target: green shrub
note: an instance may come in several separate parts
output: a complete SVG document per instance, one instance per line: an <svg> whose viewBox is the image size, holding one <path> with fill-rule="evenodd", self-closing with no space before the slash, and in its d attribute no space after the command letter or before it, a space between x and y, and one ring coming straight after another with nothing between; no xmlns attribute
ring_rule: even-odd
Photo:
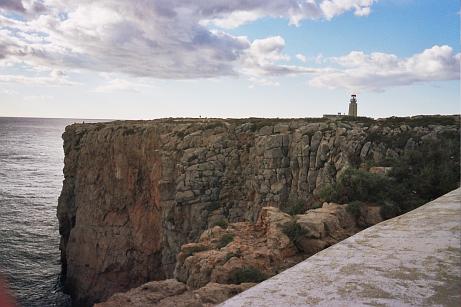
<svg viewBox="0 0 461 307"><path fill-rule="evenodd" d="M346 211L348 212L355 217L359 217L361 213L361 207L362 207L364 203L360 201L353 201L346 205Z"/></svg>
<svg viewBox="0 0 461 307"><path fill-rule="evenodd" d="M294 215L301 214L305 212L307 208L305 202L301 200L296 198L297 199L289 199L287 203L284 205L282 205L281 210L282 211L290 215Z"/></svg>
<svg viewBox="0 0 461 307"><path fill-rule="evenodd" d="M385 202L387 203L381 205L380 212L381 217L384 219L389 219L399 215L401 212L401 211L398 206L392 203L388 202Z"/></svg>
<svg viewBox="0 0 461 307"><path fill-rule="evenodd" d="M315 201L311 203L310 208L311 209L315 209L320 208L322 207L322 203L319 201Z"/></svg>
<svg viewBox="0 0 461 307"><path fill-rule="evenodd" d="M366 171L350 168L348 168L338 179L336 183L328 185L321 190L319 194L320 198L324 201L342 203L348 203L353 201L372 202L376 202L386 198L389 190L391 189L391 179L381 174L372 174Z"/></svg>
<svg viewBox="0 0 461 307"><path fill-rule="evenodd" d="M307 233L307 231L294 221L293 221L283 226L282 230L285 235L291 240L296 247L300 250L300 241Z"/></svg>
<svg viewBox="0 0 461 307"><path fill-rule="evenodd" d="M349 203L356 201L378 203L382 205L381 214L385 219L409 211L457 188L460 184L460 142L459 133L455 131L440 132L437 140L425 141L412 151L406 151L401 157L387 162L392 168L388 175L372 174L365 171L351 168L347 169L338 179L335 183L323 187L319 194L321 200L330 202ZM349 210L357 211L352 206Z"/></svg>
<svg viewBox="0 0 461 307"><path fill-rule="evenodd" d="M460 173L460 141L458 133L441 133L438 140L426 141L413 151L408 151L400 158L394 161L392 168L389 174L395 181L393 192L393 201L399 205L400 209L404 212L411 210L425 203L459 187Z"/></svg>
<svg viewBox="0 0 461 307"><path fill-rule="evenodd" d="M228 225L228 222L226 220L220 219L222 220L219 220L213 224L213 228L214 226L218 226L224 229L227 229Z"/></svg>
<svg viewBox="0 0 461 307"><path fill-rule="evenodd" d="M232 234L227 233L222 236L218 242L217 245L218 248L222 248L226 246L234 240L234 235Z"/></svg>
<svg viewBox="0 0 461 307"><path fill-rule="evenodd" d="M253 282L258 283L264 281L268 277L258 269L254 267L250 266L247 267L245 267L238 269L232 273L229 279L229 282L233 284L239 284L249 282Z"/></svg>

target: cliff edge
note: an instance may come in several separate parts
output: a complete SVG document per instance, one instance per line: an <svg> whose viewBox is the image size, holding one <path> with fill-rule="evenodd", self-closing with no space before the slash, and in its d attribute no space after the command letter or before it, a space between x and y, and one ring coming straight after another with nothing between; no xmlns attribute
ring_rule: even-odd
<svg viewBox="0 0 461 307"><path fill-rule="evenodd" d="M115 292L125 291L151 280L158 280L172 277L181 245L197 240L202 231L223 220L229 222L256 221L262 206L282 207L292 200L304 202L308 208L315 203L320 186L335 181L338 175L349 166L358 167L366 163L377 165L415 148L424 140L442 138L448 133L459 133L459 116L442 116L376 120L360 118L334 121L319 119L169 119L150 121L121 121L91 124L75 124L67 127L63 135L65 156L64 181L58 207L61 238L61 255L67 290L77 305L88 305L105 299Z"/></svg>

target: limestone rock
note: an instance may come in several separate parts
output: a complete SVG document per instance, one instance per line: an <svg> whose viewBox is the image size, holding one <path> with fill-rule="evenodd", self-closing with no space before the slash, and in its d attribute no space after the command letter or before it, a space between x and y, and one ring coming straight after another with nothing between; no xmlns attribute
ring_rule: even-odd
<svg viewBox="0 0 461 307"><path fill-rule="evenodd" d="M375 165L390 157L396 157L419 146L423 140L444 137L444 131L459 132L459 116L453 117L456 124L417 126L410 117L396 125L393 120L334 122L326 120L296 119L163 119L151 121L118 121L106 123L76 124L67 127L63 135L65 156L64 181L57 212L61 237L61 255L66 291L72 295L74 305L88 305L107 298L114 293L127 290L152 280L173 277L177 256L184 244L197 241L204 230L222 220L232 223L245 221L251 223L257 220L264 206L282 207L290 196L308 203L324 184L333 182L346 167L369 162ZM313 230L312 240L321 234L332 241L331 233L341 232L343 213L318 212L312 215L324 219L324 233L314 222L302 225ZM274 257L267 244L271 241L261 234L258 253L250 257L263 268L270 266L261 258L280 257L291 252L289 248L279 250ZM237 256L227 264L218 266L229 270L240 263ZM227 272L212 278L203 270L201 280L221 279ZM215 252L213 262L224 261ZM223 250L233 252L231 244ZM241 242L242 248L250 243Z"/></svg>
<svg viewBox="0 0 461 307"><path fill-rule="evenodd" d="M204 307L213 306L220 303L233 296L249 288L255 284L249 283L245 283L238 285L229 285L210 283L200 289L194 290L187 289L186 285L173 279L150 282L124 293L116 293L105 302L94 305L96 307L144 307L148 306L175 307Z"/></svg>
<svg viewBox="0 0 461 307"><path fill-rule="evenodd" d="M177 257L177 265L175 271L175 278L193 288L199 288L211 282L226 284L233 282L233 275L243 267L252 267L257 269L267 276L275 275L279 271L292 265L302 259L297 254L296 248L283 231L283 227L291 221L292 217L273 207L266 207L261 210L261 214L256 224L245 222L230 224L226 229L215 227L204 231L197 243L183 245ZM197 253L190 252L195 249Z"/></svg>

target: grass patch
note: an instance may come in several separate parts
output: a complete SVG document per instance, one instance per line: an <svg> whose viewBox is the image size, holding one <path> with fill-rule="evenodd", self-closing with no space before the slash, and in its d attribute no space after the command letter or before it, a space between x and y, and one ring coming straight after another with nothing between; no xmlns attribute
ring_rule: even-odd
<svg viewBox="0 0 461 307"><path fill-rule="evenodd" d="M267 279L267 276L258 269L254 267L250 266L246 267L244 267L237 270L233 272L229 279L229 282L233 284L239 284L249 282L253 282L258 283L263 281Z"/></svg>

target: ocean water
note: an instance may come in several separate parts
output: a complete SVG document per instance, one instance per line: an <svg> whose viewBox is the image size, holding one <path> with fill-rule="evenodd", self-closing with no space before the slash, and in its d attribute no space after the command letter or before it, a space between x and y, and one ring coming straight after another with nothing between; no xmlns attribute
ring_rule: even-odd
<svg viewBox="0 0 461 307"><path fill-rule="evenodd" d="M6 281L20 306L69 306L70 298L62 292L60 284L60 260L58 223L56 215L57 200L62 186L63 176L63 152L61 136L66 125L82 120L63 119L10 118L0 118L0 274Z"/></svg>

